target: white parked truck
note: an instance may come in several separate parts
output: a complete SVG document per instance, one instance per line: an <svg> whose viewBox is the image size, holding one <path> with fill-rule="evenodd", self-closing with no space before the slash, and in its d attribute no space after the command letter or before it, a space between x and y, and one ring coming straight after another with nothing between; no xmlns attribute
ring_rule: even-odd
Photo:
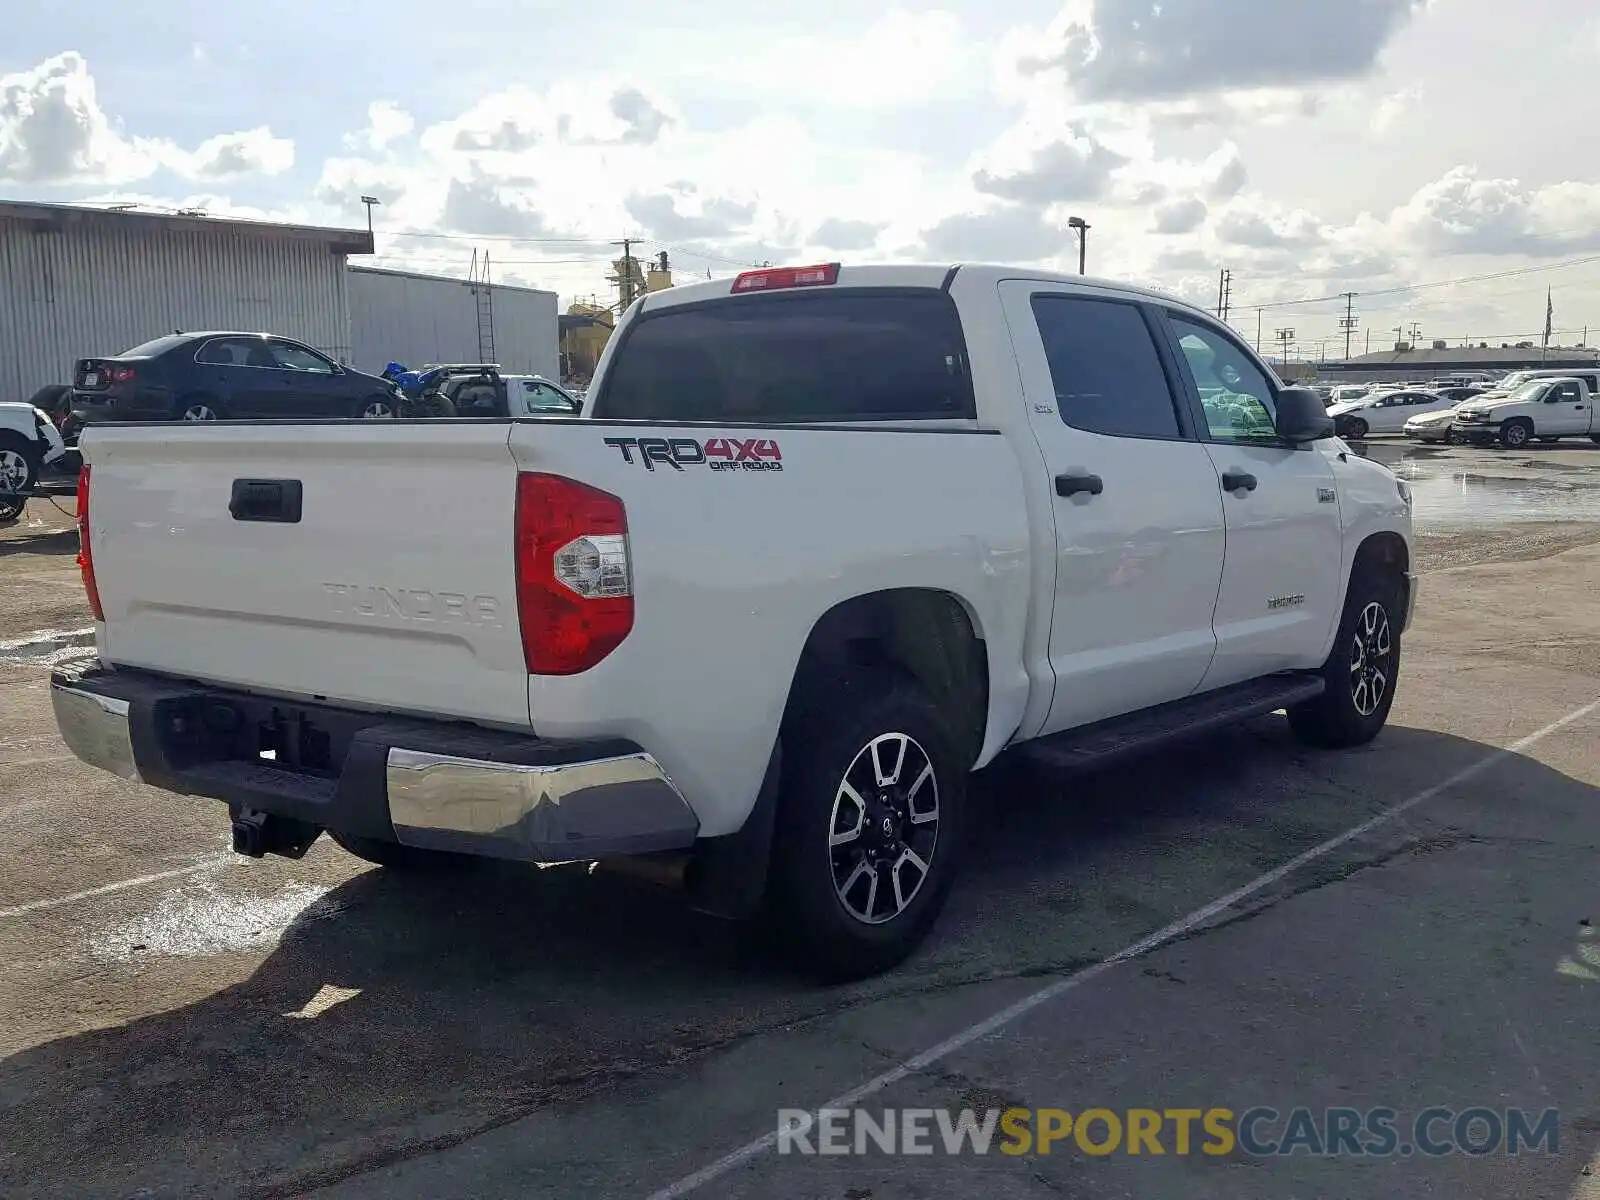
<svg viewBox="0 0 1600 1200"><path fill-rule="evenodd" d="M693 903L730 916L766 909L805 959L834 977L880 971L909 953L937 917L959 864L963 829L988 818L968 797L967 776L1012 747L1052 769L1076 768L1283 707L1296 734L1324 747L1363 744L1386 722L1413 600L1410 493L1386 468L1348 453L1312 392L1285 387L1225 324L1164 294L1025 268L831 265L764 270L644 296L621 319L577 418L96 426L83 436L82 565L95 620L98 662L53 678L54 708L66 742L83 760L159 788L226 801L238 850L298 855L324 830L351 852L384 865L421 866L464 854L545 862L657 856L679 867Z"/></svg>
<svg viewBox="0 0 1600 1200"><path fill-rule="evenodd" d="M1592 391L1585 380L1578 377L1541 377L1525 383L1507 395L1487 396L1460 405L1455 411L1452 429L1463 439L1483 446L1497 442L1508 448L1519 448L1533 441L1554 442L1566 437L1584 436L1600 444L1600 431L1596 425Z"/></svg>

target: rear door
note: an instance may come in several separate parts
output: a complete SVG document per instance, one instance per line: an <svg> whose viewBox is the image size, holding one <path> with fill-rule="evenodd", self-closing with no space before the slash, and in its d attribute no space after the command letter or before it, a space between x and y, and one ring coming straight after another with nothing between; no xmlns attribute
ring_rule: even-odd
<svg viewBox="0 0 1600 1200"><path fill-rule="evenodd" d="M281 386L276 373L267 369L272 363L263 338L249 334L212 338L196 349L192 368L180 362L174 366L188 378L179 380L180 409L194 408L202 396L221 416L231 418L251 418L270 414L277 406Z"/></svg>
<svg viewBox="0 0 1600 1200"><path fill-rule="evenodd" d="M1188 312L1170 310L1166 319L1195 414L1204 424L1202 434L1214 468L1226 518L1226 557L1213 620L1218 650L1201 686L1208 690L1281 670L1319 665L1324 644L1343 603L1341 569L1343 538L1335 479L1321 442L1298 448L1279 441L1274 430L1275 386L1257 360L1226 327Z"/></svg>
<svg viewBox="0 0 1600 1200"><path fill-rule="evenodd" d="M1048 654L1057 680L1048 717L1039 733L1049 733L1184 696L1198 687L1216 651L1211 619L1223 566L1223 508L1214 467L1177 396L1174 365L1163 351L1157 317L1147 306L1068 285L1014 279L1001 284L1002 301L1018 362L1027 412L1047 472L1055 484L1056 577Z"/></svg>

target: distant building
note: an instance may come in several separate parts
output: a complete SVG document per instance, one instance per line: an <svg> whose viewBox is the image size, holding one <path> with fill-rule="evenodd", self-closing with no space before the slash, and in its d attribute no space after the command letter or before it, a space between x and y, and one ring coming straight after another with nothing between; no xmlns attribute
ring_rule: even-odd
<svg viewBox="0 0 1600 1200"><path fill-rule="evenodd" d="M538 374L554 380L560 377L557 293L512 285L475 283L460 279L360 266L349 267L351 362L357 369L378 373L392 360L414 368L426 363L476 362L486 353L508 373ZM475 289L487 289L481 297Z"/></svg>
<svg viewBox="0 0 1600 1200"><path fill-rule="evenodd" d="M1520 369L1539 368L1593 368L1600 364L1600 351L1586 347L1551 347L1546 350L1532 344L1492 347L1482 345L1465 347L1434 346L1426 348L1412 347L1402 342L1398 348L1318 364L1318 376L1325 379L1355 382L1425 380L1466 372L1497 375Z"/></svg>
<svg viewBox="0 0 1600 1200"><path fill-rule="evenodd" d="M349 255L373 253L373 239L367 231L66 205L0 201L0 400L28 399L41 386L71 382L74 361L85 356L113 354L174 330L228 329L272 331L301 341L340 361L349 362L351 346L346 264Z"/></svg>

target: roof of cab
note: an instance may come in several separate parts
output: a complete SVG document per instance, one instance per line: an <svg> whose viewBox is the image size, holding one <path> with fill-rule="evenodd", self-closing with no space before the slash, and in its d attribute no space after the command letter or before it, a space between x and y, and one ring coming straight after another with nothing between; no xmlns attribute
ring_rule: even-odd
<svg viewBox="0 0 1600 1200"><path fill-rule="evenodd" d="M1079 285L1092 290L1139 297L1203 314L1203 310L1171 294L1115 280L1057 272L1045 269L976 262L964 263L843 264L835 287L940 287L958 270L963 277L976 274L987 280L1019 279ZM732 295L733 277L681 285L648 294L641 299L642 311L652 311Z"/></svg>

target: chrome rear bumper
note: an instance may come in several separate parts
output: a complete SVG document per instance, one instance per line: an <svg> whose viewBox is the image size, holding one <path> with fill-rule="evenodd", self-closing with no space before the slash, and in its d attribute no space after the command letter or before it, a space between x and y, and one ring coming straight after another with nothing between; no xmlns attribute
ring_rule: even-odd
<svg viewBox="0 0 1600 1200"><path fill-rule="evenodd" d="M324 828L431 849L537 862L578 861L692 847L698 835L698 819L654 757L624 739L553 740L450 723L400 719L319 705L292 703L197 685L144 672L81 669L56 672L50 689L57 724L69 749L82 761L111 773L179 793L214 797L235 808L284 817ZM300 731L291 744L325 746L316 762L302 762L276 742L272 761L263 760L261 740L287 723Z"/></svg>

